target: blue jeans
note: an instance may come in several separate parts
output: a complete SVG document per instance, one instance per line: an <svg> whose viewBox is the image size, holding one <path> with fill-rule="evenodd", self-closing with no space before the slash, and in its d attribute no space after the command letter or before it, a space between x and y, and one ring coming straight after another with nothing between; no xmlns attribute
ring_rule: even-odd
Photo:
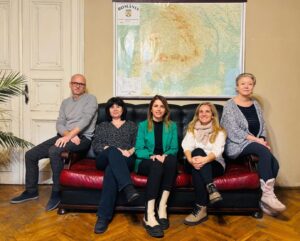
<svg viewBox="0 0 300 241"><path fill-rule="evenodd" d="M132 167L134 163L134 156L127 157L123 156L121 152L117 148L113 147L109 147L103 151L98 154L96 158L96 165L98 169L105 170L102 191L101 197L97 213L98 216L102 218L107 220L111 220L112 218L116 200L118 194L123 188L132 183L130 176L130 167Z"/></svg>

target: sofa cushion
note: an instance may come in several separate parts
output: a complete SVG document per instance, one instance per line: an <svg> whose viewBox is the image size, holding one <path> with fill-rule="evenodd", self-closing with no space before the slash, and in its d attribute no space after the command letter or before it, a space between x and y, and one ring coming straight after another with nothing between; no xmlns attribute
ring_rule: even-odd
<svg viewBox="0 0 300 241"><path fill-rule="evenodd" d="M214 182L218 190L222 191L229 190L254 189L258 189L260 185L258 173L250 171L248 166L247 165L227 163L226 168L225 174L221 176L214 179Z"/></svg>
<svg viewBox="0 0 300 241"><path fill-rule="evenodd" d="M70 169L64 169L61 174L60 178L60 182L62 186L67 186L77 188L102 189L104 172L96 169L96 164L94 159L84 159L77 162L70 167ZM251 172L247 165L236 164L232 164L228 163L226 169L225 174L219 177L215 178L214 182L220 191L230 190L253 189L257 189L259 186L259 178L256 172ZM191 186L191 175L183 172L179 170L176 180L176 187L182 187ZM135 173L131 173L131 178L135 186L140 187L145 187L147 182L147 177L139 175Z"/></svg>
<svg viewBox="0 0 300 241"><path fill-rule="evenodd" d="M91 159L84 159L77 162L70 167L70 169L66 169L62 170L60 177L60 183L62 186L66 186L70 187L79 188L98 189L102 189L103 179L104 172L96 169L96 165L95 160Z"/></svg>
<svg viewBox="0 0 300 241"><path fill-rule="evenodd" d="M147 176L145 176L139 175L135 173L131 173L131 178L133 182L134 185L138 187L146 187L147 181ZM188 174L184 173L179 173L176 178L176 187L185 187L189 185L190 183L190 178Z"/></svg>
<svg viewBox="0 0 300 241"><path fill-rule="evenodd" d="M104 172L96 169L96 163L94 159L83 159L71 165L70 169L64 169L60 176L60 182L62 186L66 186L79 188L102 189ZM146 186L147 181L147 177L138 175L134 173L131 173L131 178L134 185L138 187L142 187ZM181 187L189 185L190 178L188 174L182 173L178 173L176 181L176 187Z"/></svg>

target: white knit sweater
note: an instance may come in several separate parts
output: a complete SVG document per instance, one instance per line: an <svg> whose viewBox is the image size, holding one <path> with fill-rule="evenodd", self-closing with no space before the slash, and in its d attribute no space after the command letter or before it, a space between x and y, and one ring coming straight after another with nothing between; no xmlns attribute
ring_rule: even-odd
<svg viewBox="0 0 300 241"><path fill-rule="evenodd" d="M209 153L213 153L216 157L216 161L218 161L223 167L225 170L225 162L222 156L223 150L224 152L225 141L226 137L224 132L220 131L217 136L214 143L212 143L208 142L205 146L203 143L197 142L197 141L194 134L190 132L187 132L182 142L182 147L184 151L188 150L192 152L194 150L197 148L201 148L208 155Z"/></svg>

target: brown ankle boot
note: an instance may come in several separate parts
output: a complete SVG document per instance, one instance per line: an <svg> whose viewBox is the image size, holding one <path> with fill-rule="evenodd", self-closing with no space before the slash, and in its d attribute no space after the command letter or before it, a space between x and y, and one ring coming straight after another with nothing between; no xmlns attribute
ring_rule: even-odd
<svg viewBox="0 0 300 241"><path fill-rule="evenodd" d="M209 196L210 203L212 204L214 203L222 200L222 196L221 195L218 191L214 183L210 183L206 185Z"/></svg>

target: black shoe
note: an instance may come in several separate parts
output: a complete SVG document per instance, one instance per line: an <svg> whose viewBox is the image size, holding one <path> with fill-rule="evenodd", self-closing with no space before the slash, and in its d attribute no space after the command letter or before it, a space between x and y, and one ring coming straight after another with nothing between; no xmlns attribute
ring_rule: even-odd
<svg viewBox="0 0 300 241"><path fill-rule="evenodd" d="M51 196L46 206L46 211L50 211L56 209L58 206L60 202L61 201L59 192L55 191L52 191Z"/></svg>
<svg viewBox="0 0 300 241"><path fill-rule="evenodd" d="M25 190L22 194L10 200L10 203L15 204L16 204L32 200L38 199L39 197L39 195L37 191L32 193L29 192Z"/></svg>
<svg viewBox="0 0 300 241"><path fill-rule="evenodd" d="M165 218L162 218L157 220L163 230L167 230L168 229L170 224L169 223L169 219Z"/></svg>
<svg viewBox="0 0 300 241"><path fill-rule="evenodd" d="M105 219L101 219L99 216L97 219L96 225L95 223L94 231L96 234L100 234L105 232L106 231L108 227L109 221Z"/></svg>
<svg viewBox="0 0 300 241"><path fill-rule="evenodd" d="M128 203L133 201L137 199L137 197L138 199L140 195L139 194L136 190L132 184L127 185L124 189L124 192L126 196L127 201Z"/></svg>
<svg viewBox="0 0 300 241"><path fill-rule="evenodd" d="M164 237L164 233L162 229L161 225L157 225L152 227L146 224L144 220L143 221L143 225L146 230L150 236L157 238L161 238Z"/></svg>

